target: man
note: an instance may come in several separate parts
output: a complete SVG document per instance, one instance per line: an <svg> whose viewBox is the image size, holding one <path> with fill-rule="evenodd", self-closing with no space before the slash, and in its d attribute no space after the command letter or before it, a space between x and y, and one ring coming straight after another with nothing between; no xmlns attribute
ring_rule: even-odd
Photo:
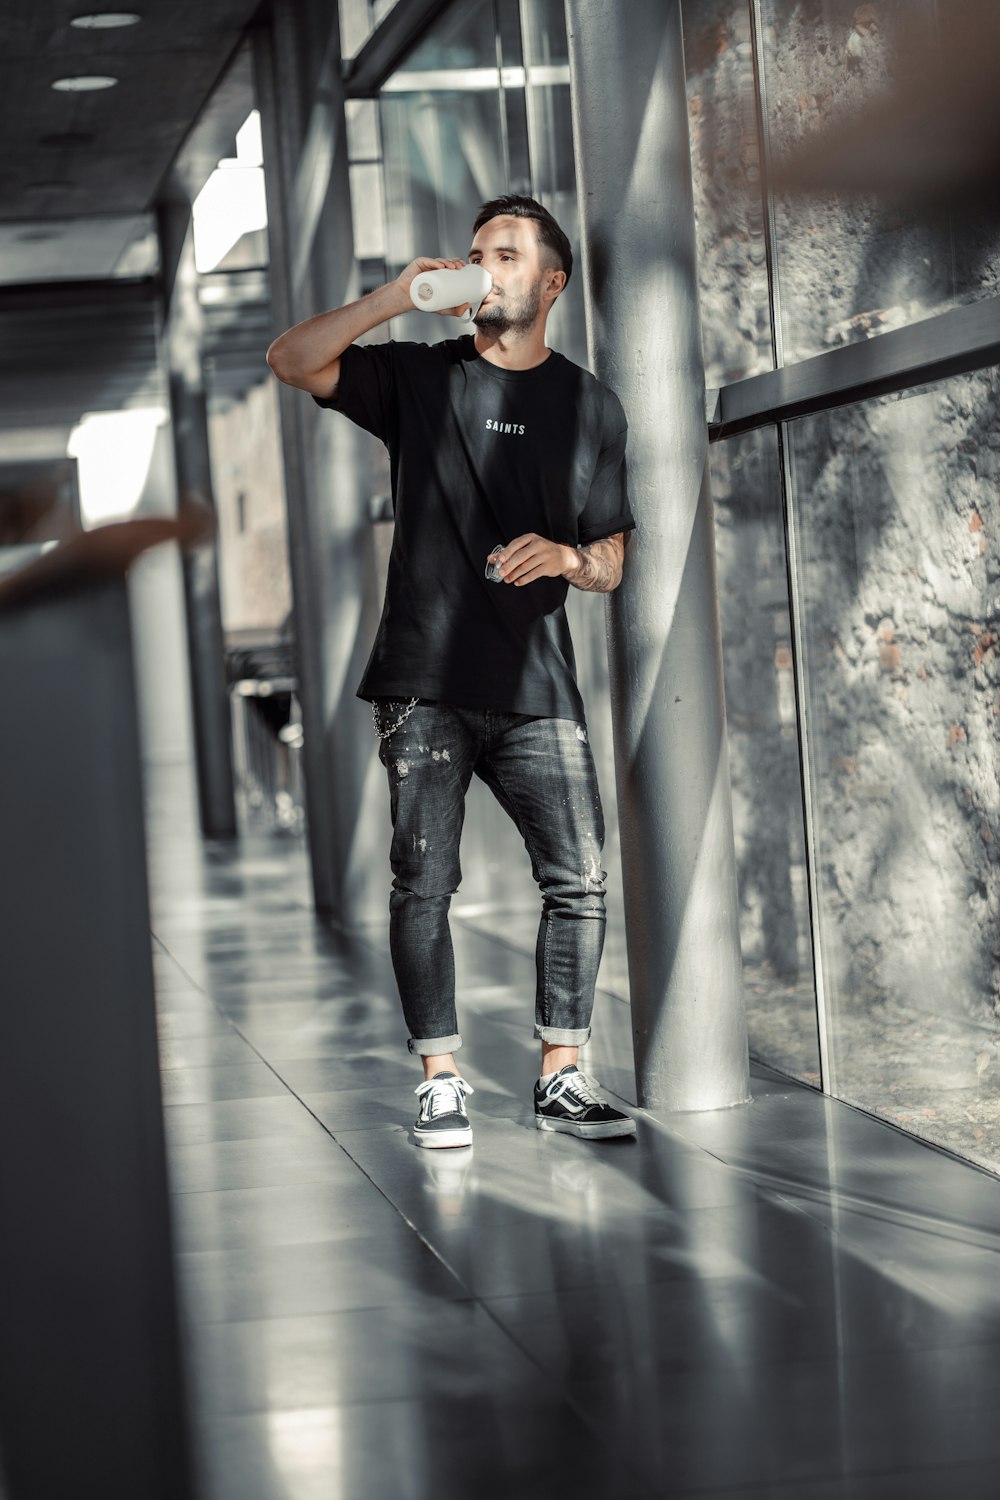
<svg viewBox="0 0 1000 1500"><path fill-rule="evenodd" d="M381 438L390 452L395 523L383 615L358 695L370 701L390 790L392 816L390 946L412 1053L421 1056L425 1075L413 1139L426 1147L465 1146L473 1140L464 1097L473 1091L459 1073L453 1055L460 1046L448 909L461 877L458 854L466 794L473 772L489 786L522 834L543 899L537 946L536 1034L543 1048L534 1108L538 1127L588 1138L635 1134L634 1121L609 1105L577 1065L578 1048L587 1040L604 935L603 814L564 607L568 586L606 593L620 584L625 532L634 526L625 486L626 420L613 392L545 344L546 319L572 272L572 247L551 214L530 198L506 195L482 206L468 259L490 271L494 282L475 318L476 334L432 345L392 342L361 346L354 341L412 306L408 287L420 271L462 267L462 260L419 258L394 281L352 304L307 320L277 338L266 356L274 374Z"/></svg>

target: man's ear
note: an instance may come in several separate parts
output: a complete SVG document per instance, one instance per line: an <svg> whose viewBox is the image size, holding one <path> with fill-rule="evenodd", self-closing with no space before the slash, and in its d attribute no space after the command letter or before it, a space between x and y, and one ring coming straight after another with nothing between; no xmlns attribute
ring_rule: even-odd
<svg viewBox="0 0 1000 1500"><path fill-rule="evenodd" d="M553 269L549 273L549 280L546 290L554 299L561 293L565 286L567 281L566 273L561 269Z"/></svg>

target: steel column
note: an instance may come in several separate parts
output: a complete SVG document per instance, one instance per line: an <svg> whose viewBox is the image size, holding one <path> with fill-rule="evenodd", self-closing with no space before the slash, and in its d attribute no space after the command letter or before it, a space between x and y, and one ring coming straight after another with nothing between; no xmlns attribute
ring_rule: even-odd
<svg viewBox="0 0 1000 1500"><path fill-rule="evenodd" d="M588 330L594 371L619 393L630 421L630 494L638 528L627 549L624 583L609 601L609 647L635 1059L640 1104L705 1110L742 1103L750 1096L711 496L708 482L704 376L697 298L694 222L680 0L636 0L610 7L601 0L566 0Z"/></svg>
<svg viewBox="0 0 1000 1500"><path fill-rule="evenodd" d="M183 200L158 204L158 222L165 297L165 349L168 367L171 425L179 496L192 495L214 506L206 402L202 366L202 313L198 298L190 204ZM218 568L217 546L205 546L182 555L200 822L205 837L233 837L237 831L231 748L231 723L226 679Z"/></svg>
<svg viewBox="0 0 1000 1500"><path fill-rule="evenodd" d="M376 632L379 614L373 531L369 516L372 439L340 416L318 409L307 394L282 386L280 396L298 668L305 737L303 756L308 833L315 905L343 925L385 917L388 820L368 708L354 695ZM337 8L307 0L287 0L254 33L255 82L262 119L267 190L273 316L276 333L320 311L345 304L359 295L353 236Z"/></svg>

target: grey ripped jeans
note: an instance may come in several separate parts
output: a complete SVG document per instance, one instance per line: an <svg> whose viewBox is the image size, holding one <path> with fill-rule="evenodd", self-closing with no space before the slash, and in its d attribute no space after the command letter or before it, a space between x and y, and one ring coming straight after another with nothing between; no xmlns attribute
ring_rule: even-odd
<svg viewBox="0 0 1000 1500"><path fill-rule="evenodd" d="M580 1045L589 1038L595 985L605 934L605 872L601 866L604 821L594 762L585 726L572 721L420 701L407 719L378 748L389 779L393 833L391 849L390 946L412 1053L435 1056L461 1047L455 1000L455 966L448 919L450 901L461 880L459 849L467 791L474 772L486 783L522 834L543 900L536 947L535 1037L555 1044ZM379 700L385 725L398 718L403 705L394 700Z"/></svg>

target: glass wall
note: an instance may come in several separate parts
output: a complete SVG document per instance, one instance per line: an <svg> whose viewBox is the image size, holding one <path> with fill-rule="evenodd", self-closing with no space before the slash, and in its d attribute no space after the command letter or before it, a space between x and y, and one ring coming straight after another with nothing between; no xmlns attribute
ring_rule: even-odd
<svg viewBox="0 0 1000 1500"><path fill-rule="evenodd" d="M683 6L684 39L698 252L698 270L706 382L712 388L773 367L752 33L749 0L686 0Z"/></svg>
<svg viewBox="0 0 1000 1500"><path fill-rule="evenodd" d="M745 988L751 1055L814 1086L820 1077L790 610L788 592L781 480L776 430L764 429L715 445L710 451L712 496L715 504L716 546Z"/></svg>
<svg viewBox="0 0 1000 1500"><path fill-rule="evenodd" d="M416 255L467 255L473 219L479 205L503 192L528 193L546 205L576 244L577 208L565 25L562 0L477 0L450 8L384 86L379 103L385 182L387 272L394 276ZM576 362L587 363L584 305L581 278L572 278L549 322L549 341ZM415 313L398 321L399 335L433 341L456 332L434 315Z"/></svg>
<svg viewBox="0 0 1000 1500"><path fill-rule="evenodd" d="M715 444L711 454L750 1042L755 1056L964 1155L1000 1171L1000 670L998 371L993 369L870 399ZM784 367L998 293L1000 218L993 210L995 169L983 144L996 109L992 70L1000 13L976 0L682 0L707 383L719 386L769 368L771 337Z"/></svg>
<svg viewBox="0 0 1000 1500"><path fill-rule="evenodd" d="M395 276L416 255L467 256L472 225L479 204L504 190L509 179L504 100L501 87L493 0L475 0L449 10L384 86L380 106L386 178L386 232L388 273ZM435 341L459 331L435 315L415 313L397 323L413 325L395 336Z"/></svg>
<svg viewBox="0 0 1000 1500"><path fill-rule="evenodd" d="M1000 375L993 369L890 399L872 401L795 422L789 426L790 477L796 545L806 723L812 790L817 899L832 1092L996 1167L1000 1165L1000 786L997 745L1000 722L1000 500Z"/></svg>
<svg viewBox="0 0 1000 1500"><path fill-rule="evenodd" d="M998 36L994 8L980 0L878 0L759 0L767 130L774 164L794 163L798 191L777 191L773 203L778 295L785 360L792 361L921 319L957 304L996 294L1000 264L1000 235L981 205L986 192L992 193L996 169L986 142L995 116L995 86L981 79Z"/></svg>

